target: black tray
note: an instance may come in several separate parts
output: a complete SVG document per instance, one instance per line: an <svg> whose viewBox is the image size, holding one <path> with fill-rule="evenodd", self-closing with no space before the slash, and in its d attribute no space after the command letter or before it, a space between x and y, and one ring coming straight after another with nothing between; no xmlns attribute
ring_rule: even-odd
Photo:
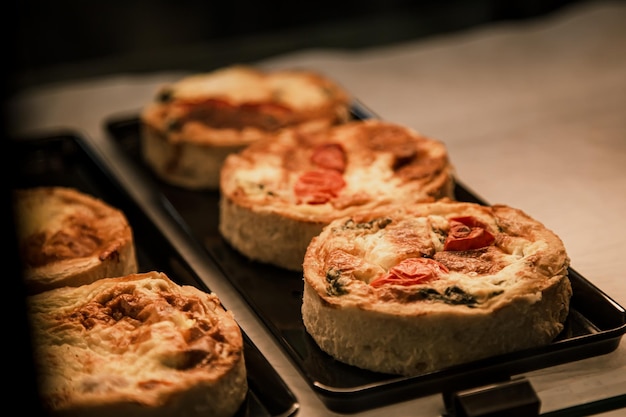
<svg viewBox="0 0 626 417"><path fill-rule="evenodd" d="M72 132L61 132L49 136L26 139L14 142L12 151L19 170L13 182L13 187L52 186L69 186L100 198L113 206L123 210L133 229L139 269L140 273L155 270L164 272L177 283L193 285L209 292L209 288L197 277L192 269L156 225L152 223L94 152L89 147L82 137ZM244 348L249 388L247 396L236 417L285 417L295 414L299 407L295 397L266 359L244 332Z"/></svg>
<svg viewBox="0 0 626 417"><path fill-rule="evenodd" d="M217 231L219 193L215 191L192 191L169 185L159 180L142 161L140 152L138 119L136 115L114 115L104 122L111 138L146 176L150 187L155 187L162 193L164 202L174 211L173 216L190 237L203 246L210 257L223 273L224 279L229 281L249 304L289 355L303 376L329 409L341 412L355 412L426 395L451 393L460 390L508 380L514 375L610 352L618 347L621 337L626 331L626 313L623 308L574 270L569 271L574 293L571 303L571 310L564 330L551 345L464 364L413 377L401 377L365 371L336 361L320 350L304 329L300 312L303 286L301 273L295 272L248 260L229 246ZM457 183L455 191L456 200L487 204L461 183ZM369 118L368 110L357 105L353 111L355 118Z"/></svg>

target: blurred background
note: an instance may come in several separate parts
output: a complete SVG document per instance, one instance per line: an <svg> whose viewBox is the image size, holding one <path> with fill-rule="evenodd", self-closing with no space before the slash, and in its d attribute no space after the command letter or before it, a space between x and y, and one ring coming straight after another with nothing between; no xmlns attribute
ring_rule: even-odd
<svg viewBox="0 0 626 417"><path fill-rule="evenodd" d="M79 0L22 0L7 4L5 17L8 25L16 28L11 32L9 70L9 92L36 85L97 76L119 72L139 72L164 70L206 71L228 64L249 62L304 48L365 48L457 31L496 21L529 19L554 12L572 3L579 3L584 0L443 0L439 1L409 0L319 0L312 2L277 0L254 1L246 0L117 0L90 2Z"/></svg>

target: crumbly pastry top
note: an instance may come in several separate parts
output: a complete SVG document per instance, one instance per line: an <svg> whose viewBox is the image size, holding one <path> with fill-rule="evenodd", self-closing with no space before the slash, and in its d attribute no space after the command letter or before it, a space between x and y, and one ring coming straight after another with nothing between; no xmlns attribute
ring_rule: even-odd
<svg viewBox="0 0 626 417"><path fill-rule="evenodd" d="M357 209L372 209L393 201L410 202L429 200L453 196L453 169L449 161L447 150L442 142L426 137L407 127L375 119L353 121L316 132L284 131L270 138L254 143L239 153L229 155L222 168L220 185L223 196L232 199L238 205L260 211L271 211L296 220L326 223L336 217L347 215Z"/></svg>
<svg viewBox="0 0 626 417"><path fill-rule="evenodd" d="M81 287L65 287L28 297L29 314L34 331L35 353L41 380L41 395L47 407L58 412L68 409L86 407L90 404L135 403L151 407L159 407L168 403L176 392L191 390L200 384L207 384L207 390L243 359L243 342L241 332L230 312L224 310L216 296L190 286L179 286L162 273L151 272L121 277L103 279Z"/></svg>
<svg viewBox="0 0 626 417"><path fill-rule="evenodd" d="M360 309L377 311L400 316L411 316L429 311L452 311L462 305L475 311L493 311L517 297L541 297L541 291L567 275L569 260L562 242L558 236L520 210L503 205L483 206L471 203L444 201L403 206L391 206L387 209L335 220L313 239L304 259L305 281L313 287L327 305L355 306Z"/></svg>
<svg viewBox="0 0 626 417"><path fill-rule="evenodd" d="M210 72L191 75L160 89L153 102L146 106L141 115L142 122L167 136L170 141L222 146L235 145L254 141L266 134L286 127L307 126L315 127L343 122L349 119L350 95L335 82L321 74L309 70L290 69L266 71L243 65L234 65Z"/></svg>
<svg viewBox="0 0 626 417"><path fill-rule="evenodd" d="M123 248L133 243L132 230L123 212L99 199L72 188L60 187L36 187L14 190L13 199L17 236L21 259L24 265L25 280L49 280L51 285L56 279L65 275L86 270L101 262L118 257Z"/></svg>

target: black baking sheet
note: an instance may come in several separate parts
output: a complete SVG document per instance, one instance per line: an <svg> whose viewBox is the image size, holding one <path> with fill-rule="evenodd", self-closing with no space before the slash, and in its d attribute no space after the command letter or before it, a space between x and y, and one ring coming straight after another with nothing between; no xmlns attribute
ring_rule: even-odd
<svg viewBox="0 0 626 417"><path fill-rule="evenodd" d="M155 224L151 222L121 185L92 151L82 137L72 132L60 132L44 137L30 138L14 142L12 151L19 171L14 177L13 187L23 188L37 186L63 186L72 187L101 199L124 212L133 230L139 269L140 273L155 270L164 272L175 281L181 284L193 285L209 292L209 288L201 281ZM295 413L299 406L295 397L266 359L244 333L244 353L247 371L249 388L248 394L236 417L268 417L289 416Z"/></svg>
<svg viewBox="0 0 626 417"><path fill-rule="evenodd" d="M301 273L291 271L247 260L224 241L217 230L219 193L215 191L192 191L166 184L153 175L141 159L139 137L139 122L136 114L111 116L104 124L111 138L146 176L149 182L146 186L157 187L183 229L204 247L208 255L222 271L224 279L229 281L250 305L290 356L299 370L329 409L341 412L355 412L421 396L455 391L509 379L513 375L607 353L616 349L626 329L626 314L623 308L574 270L569 271L574 293L571 303L571 311L564 330L553 343L545 347L527 350L452 367L413 377L401 377L365 371L336 361L320 350L305 330L300 315L303 283ZM474 192L459 182L455 190L455 198L460 201L469 201L485 204ZM356 103L353 113L356 118L367 118L370 112Z"/></svg>

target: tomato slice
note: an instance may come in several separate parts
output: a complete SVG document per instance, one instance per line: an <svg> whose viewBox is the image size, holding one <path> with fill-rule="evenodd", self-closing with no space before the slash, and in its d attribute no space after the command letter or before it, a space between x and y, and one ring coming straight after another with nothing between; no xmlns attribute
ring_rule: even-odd
<svg viewBox="0 0 626 417"><path fill-rule="evenodd" d="M341 173L345 172L346 162L346 154L341 145L333 143L323 144L316 147L313 151L311 158L311 162L317 166L324 169L329 169L337 171Z"/></svg>
<svg viewBox="0 0 626 417"><path fill-rule="evenodd" d="M241 129L247 126L254 126L269 131L273 131L279 128L292 110L278 103L259 103L251 102L238 104L222 99L208 98L206 99L178 99L172 105L175 109L174 113L179 122L184 122L194 120L216 128L228 128Z"/></svg>
<svg viewBox="0 0 626 417"><path fill-rule="evenodd" d="M430 258L408 258L388 270L387 274L374 280L369 284L375 287L379 287L388 284L392 284L406 286L414 285L426 281L436 279L449 272L448 268L444 265Z"/></svg>
<svg viewBox="0 0 626 417"><path fill-rule="evenodd" d="M299 177L294 186L294 191L299 203L316 204L323 204L338 196L339 192L344 188L346 184L341 173L333 170L316 170L314 171L308 171L304 173Z"/></svg>
<svg viewBox="0 0 626 417"><path fill-rule="evenodd" d="M486 229L486 225L471 216L463 216L449 219L450 227L444 246L444 251L461 251L477 249L491 245L495 240L495 236Z"/></svg>
<svg viewBox="0 0 626 417"><path fill-rule="evenodd" d="M236 104L228 100L216 98L200 98L196 99L192 98L178 98L174 103L175 106L188 110L192 110L197 108L236 109L266 113L289 112L290 110L288 107L279 103L263 102L247 102Z"/></svg>

